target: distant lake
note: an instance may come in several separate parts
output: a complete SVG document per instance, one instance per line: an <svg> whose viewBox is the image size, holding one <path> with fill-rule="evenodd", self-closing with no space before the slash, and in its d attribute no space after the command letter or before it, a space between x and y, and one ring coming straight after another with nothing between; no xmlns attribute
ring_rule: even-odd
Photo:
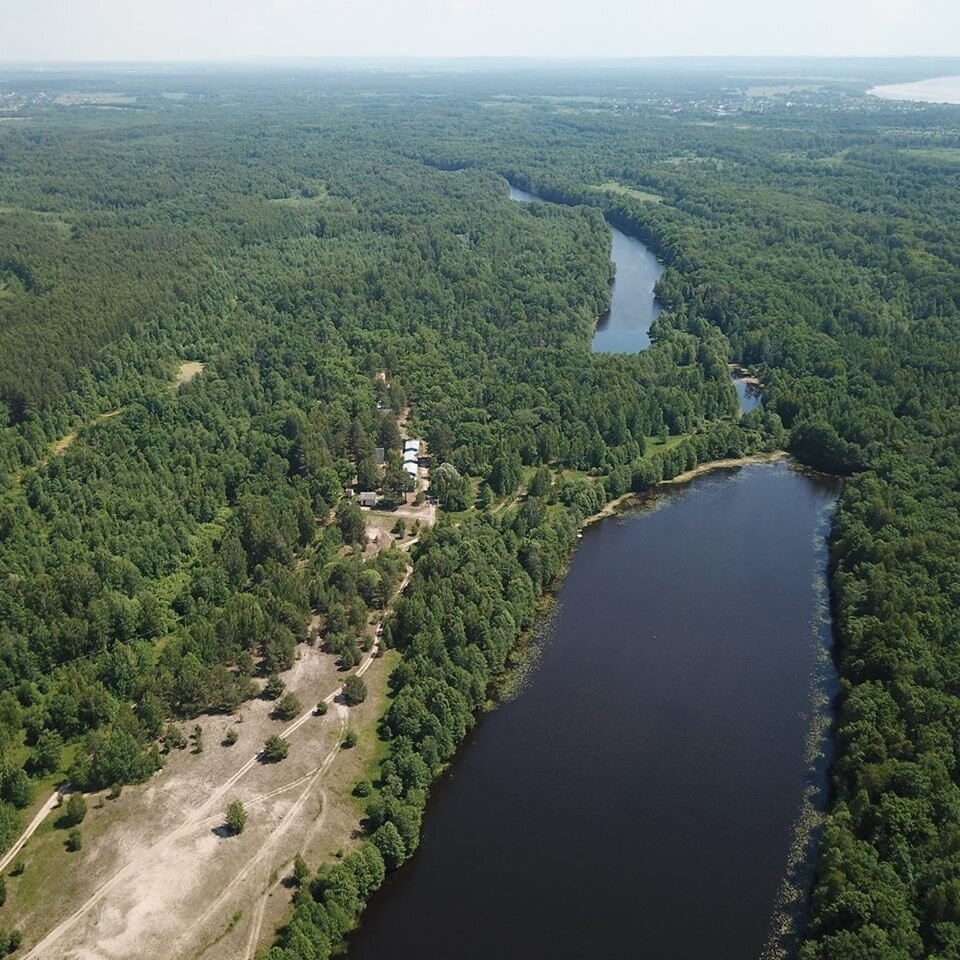
<svg viewBox="0 0 960 960"><path fill-rule="evenodd" d="M900 101L917 101L947 104L960 104L960 75L922 80L908 83L882 85L871 88L867 93L884 99Z"/></svg>
<svg viewBox="0 0 960 960"><path fill-rule="evenodd" d="M655 300L654 287L665 269L652 251L642 243L608 224L612 239L611 257L617 269L612 287L610 308L598 321L592 344L593 353L636 353L650 347L649 328L661 310L661 305ZM509 198L522 203L549 202L538 196L515 187L510 184Z"/></svg>

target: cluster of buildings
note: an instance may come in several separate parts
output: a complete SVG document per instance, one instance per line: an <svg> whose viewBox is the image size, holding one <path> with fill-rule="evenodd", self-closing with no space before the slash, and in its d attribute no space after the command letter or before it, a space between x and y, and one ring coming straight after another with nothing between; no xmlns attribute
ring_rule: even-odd
<svg viewBox="0 0 960 960"><path fill-rule="evenodd" d="M423 445L420 439L411 438L404 441L403 448L403 468L405 472L416 484L420 475L421 457L423 453ZM345 495L350 498L357 496L360 507L376 507L381 497L374 491L362 491L357 494L353 487L346 487L344 491ZM376 452L378 466L383 469L385 465L385 452L383 448L377 447Z"/></svg>

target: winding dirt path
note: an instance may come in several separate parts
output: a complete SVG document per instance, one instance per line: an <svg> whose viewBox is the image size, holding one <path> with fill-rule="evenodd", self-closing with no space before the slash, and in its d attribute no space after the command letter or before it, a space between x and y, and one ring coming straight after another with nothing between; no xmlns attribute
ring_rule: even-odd
<svg viewBox="0 0 960 960"><path fill-rule="evenodd" d="M164 855L169 856L177 843L199 830L207 829L211 821L221 819L219 810L228 794L261 760L259 751L241 765L233 774L216 786L200 804L188 810L180 823L163 835L101 883L80 906L51 930L24 956L24 960L51 960L60 956L55 946L72 928L110 895L143 871L148 870ZM302 785L303 789L267 839L195 922L191 922L190 931L177 940L169 956L179 956L176 951L184 946L191 933L203 928L216 912L285 836L339 753L346 725L347 709L340 701L344 689L341 684L323 700L336 708L340 725L335 744L317 767L293 781L252 799L251 803L263 802ZM56 805L59 795L53 794L18 841L0 862L0 869L13 858ZM269 888L258 901L247 943L246 957L253 957L262 928ZM355 673L361 676L369 670L380 651L379 633L375 628L372 646ZM280 738L288 739L316 715L311 707L280 732ZM413 566L409 564L404 577L378 624L382 625L396 600L406 588L413 574Z"/></svg>
<svg viewBox="0 0 960 960"><path fill-rule="evenodd" d="M4 871L51 812L57 807L60 797L60 790L58 789L47 800L37 813L31 822L7 852L0 860L0 874Z"/></svg>

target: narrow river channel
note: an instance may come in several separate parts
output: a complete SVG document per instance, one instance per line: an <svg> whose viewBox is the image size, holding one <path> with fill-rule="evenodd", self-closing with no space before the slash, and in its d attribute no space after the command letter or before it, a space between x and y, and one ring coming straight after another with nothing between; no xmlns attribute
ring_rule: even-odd
<svg viewBox="0 0 960 960"><path fill-rule="evenodd" d="M611 226L612 244L611 257L617 269L613 284L610 309L598 322L592 345L593 352L606 353L637 353L650 346L649 328L662 308L654 297L654 287L664 269L653 253L642 243ZM521 202L548 202L537 196L510 185L510 199Z"/></svg>
<svg viewBox="0 0 960 960"><path fill-rule="evenodd" d="M663 488L637 509L586 529L550 616L538 631L539 661L515 698L481 720L447 774L432 790L420 851L374 897L348 950L350 960L418 960L451 956L461 960L623 960L756 960L768 938L806 790L815 788L815 804L825 799L825 763L811 764L811 750L822 744L823 695L832 692L826 586L826 532L838 482L809 475L783 461L704 475L687 484Z"/></svg>

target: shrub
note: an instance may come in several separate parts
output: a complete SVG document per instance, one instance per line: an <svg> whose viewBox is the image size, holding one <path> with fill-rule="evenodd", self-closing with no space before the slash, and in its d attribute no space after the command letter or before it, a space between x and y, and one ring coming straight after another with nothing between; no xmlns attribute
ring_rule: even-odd
<svg viewBox="0 0 960 960"><path fill-rule="evenodd" d="M369 797L373 791L372 783L368 780L360 780L355 786L353 792L354 796L362 798Z"/></svg>
<svg viewBox="0 0 960 960"><path fill-rule="evenodd" d="M304 886L309 878L310 874L310 870L302 855L298 853L295 857L293 867L293 880L298 887Z"/></svg>
<svg viewBox="0 0 960 960"><path fill-rule="evenodd" d="M318 716L324 716L328 711L328 704L324 701L319 701L315 709L315 714Z"/></svg>
<svg viewBox="0 0 960 960"><path fill-rule="evenodd" d="M71 852L76 852L82 849L83 842L81 833L79 829L74 828L70 830L66 843L67 850Z"/></svg>
<svg viewBox="0 0 960 960"><path fill-rule="evenodd" d="M227 729L227 731L222 741L222 745L227 747L232 746L236 743L239 737L238 731L233 728Z"/></svg>
<svg viewBox="0 0 960 960"><path fill-rule="evenodd" d="M168 724L165 731L164 738L164 745L168 752L174 749L183 749L187 746L187 741L182 729L174 724Z"/></svg>
<svg viewBox="0 0 960 960"><path fill-rule="evenodd" d="M68 826L76 826L80 824L86 816L87 810L87 805L82 793L76 792L70 795L65 807L65 819Z"/></svg>
<svg viewBox="0 0 960 960"><path fill-rule="evenodd" d="M277 702L273 714L274 718L286 721L292 720L302 711L302 703L292 692L286 692Z"/></svg>
<svg viewBox="0 0 960 960"><path fill-rule="evenodd" d="M265 742L264 748L262 753L263 761L272 763L281 761L287 757L289 750L289 746L287 742L277 735L271 735Z"/></svg>
<svg viewBox="0 0 960 960"><path fill-rule="evenodd" d="M361 676L354 674L347 679L343 686L343 694L347 703L352 706L363 702L367 695L367 687Z"/></svg>
<svg viewBox="0 0 960 960"><path fill-rule="evenodd" d="M346 733L342 742L342 747L345 749L353 748L357 744L358 740L357 734L352 730L348 730Z"/></svg>
<svg viewBox="0 0 960 960"><path fill-rule="evenodd" d="M285 688L285 682L276 674L271 674L268 678L262 694L265 699L272 700L278 700L284 692Z"/></svg>
<svg viewBox="0 0 960 960"><path fill-rule="evenodd" d="M225 813L225 824L230 831L235 835L241 834L244 830L247 819L247 814L244 805L239 799L235 799L228 804Z"/></svg>

